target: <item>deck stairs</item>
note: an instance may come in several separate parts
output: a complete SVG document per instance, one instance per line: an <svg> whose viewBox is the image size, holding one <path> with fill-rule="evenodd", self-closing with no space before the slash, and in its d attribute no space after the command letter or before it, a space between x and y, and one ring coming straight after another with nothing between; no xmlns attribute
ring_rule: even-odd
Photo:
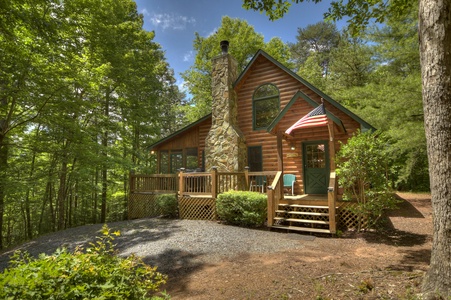
<svg viewBox="0 0 451 300"><path fill-rule="evenodd" d="M276 211L272 228L283 229L294 231L299 231L315 233L331 233L329 226L329 207L322 205L287 204L279 204Z"/></svg>

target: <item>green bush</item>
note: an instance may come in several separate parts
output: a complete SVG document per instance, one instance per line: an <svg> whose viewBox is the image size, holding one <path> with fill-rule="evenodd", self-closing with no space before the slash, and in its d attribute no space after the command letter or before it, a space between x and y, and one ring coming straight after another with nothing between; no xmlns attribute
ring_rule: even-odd
<svg viewBox="0 0 451 300"><path fill-rule="evenodd" d="M166 276L156 272L156 268L151 267L142 262L142 260L133 255L127 258L122 258L117 256L112 242L114 239L113 235L119 235L119 232L111 233L109 228L104 224L101 236L85 251L81 248L77 248L72 254L65 249L59 249L52 255L41 254L38 258L31 257L27 252L17 251L11 258L11 266L0 274L0 299L118 299L150 299L149 293L155 293L160 285L166 282ZM162 299L157 296L152 299Z"/></svg>
<svg viewBox="0 0 451 300"><path fill-rule="evenodd" d="M157 197L156 202L163 216L168 216L166 217L174 218L178 217L178 203L177 196L174 194L163 194L158 196Z"/></svg>
<svg viewBox="0 0 451 300"><path fill-rule="evenodd" d="M357 230L362 230L361 225L365 219L367 222L367 227L375 227L386 209L395 209L397 203L392 190L390 178L391 163L389 152L389 143L384 135L379 135L369 132L362 133L358 132L348 140L347 144L342 144L336 157L337 167L337 173L339 180L339 185L344 188L343 200L357 200L357 205L349 209L359 217L359 222Z"/></svg>
<svg viewBox="0 0 451 300"><path fill-rule="evenodd" d="M216 202L217 215L223 220L231 224L242 226L260 226L264 224L267 214L267 196L256 192L242 191L231 191L218 195Z"/></svg>

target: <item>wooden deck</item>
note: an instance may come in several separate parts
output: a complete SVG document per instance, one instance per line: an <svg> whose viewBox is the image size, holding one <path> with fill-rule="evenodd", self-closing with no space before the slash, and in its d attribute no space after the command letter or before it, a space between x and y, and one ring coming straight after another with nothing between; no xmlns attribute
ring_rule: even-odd
<svg viewBox="0 0 451 300"><path fill-rule="evenodd" d="M252 187L252 183L258 177L264 177L267 189L258 189L258 191L265 192L268 198L268 204L267 227L282 228L290 230L330 233L336 233L336 201L337 197L335 175L331 173L331 185L327 194L321 195L308 194L304 195L283 195L283 172L239 172L227 173L214 170L210 173L185 173L182 169L181 173L169 175L131 175L130 182L129 219L139 218L143 216L142 210L148 206L152 208L147 210L158 214L158 208L155 204L159 194L172 193L177 195L179 203L179 213L181 218L194 219L216 219L215 200L218 194L231 190L249 191ZM143 204L146 200L148 204Z"/></svg>

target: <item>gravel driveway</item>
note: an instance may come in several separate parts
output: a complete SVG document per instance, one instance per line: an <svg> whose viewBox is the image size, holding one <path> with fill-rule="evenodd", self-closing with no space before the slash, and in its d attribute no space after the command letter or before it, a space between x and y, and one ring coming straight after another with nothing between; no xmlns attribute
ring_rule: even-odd
<svg viewBox="0 0 451 300"><path fill-rule="evenodd" d="M148 218L138 220L117 222L108 224L112 230L119 230L122 235L115 240L120 255L126 256L134 253L142 258L147 263L153 266L158 266L159 271L166 274L175 275L181 272L189 272L206 265L247 253L270 253L285 250L303 248L302 241L315 239L311 236L273 232L262 229L252 229L230 226L211 221L191 220L176 220L157 218ZM59 247L64 246L71 250L80 245L85 245L94 240L103 225L97 224L78 227L42 236L19 247L0 253L0 272L6 267L10 255L18 248L26 250L33 255L41 253L51 254Z"/></svg>

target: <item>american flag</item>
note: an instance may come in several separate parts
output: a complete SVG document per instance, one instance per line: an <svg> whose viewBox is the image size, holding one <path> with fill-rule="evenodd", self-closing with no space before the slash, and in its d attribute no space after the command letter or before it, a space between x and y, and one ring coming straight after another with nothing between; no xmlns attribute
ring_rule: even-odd
<svg viewBox="0 0 451 300"><path fill-rule="evenodd" d="M285 131L286 134L291 134L292 131L296 129L302 128L315 127L320 126L327 125L328 121L323 103L307 114Z"/></svg>

